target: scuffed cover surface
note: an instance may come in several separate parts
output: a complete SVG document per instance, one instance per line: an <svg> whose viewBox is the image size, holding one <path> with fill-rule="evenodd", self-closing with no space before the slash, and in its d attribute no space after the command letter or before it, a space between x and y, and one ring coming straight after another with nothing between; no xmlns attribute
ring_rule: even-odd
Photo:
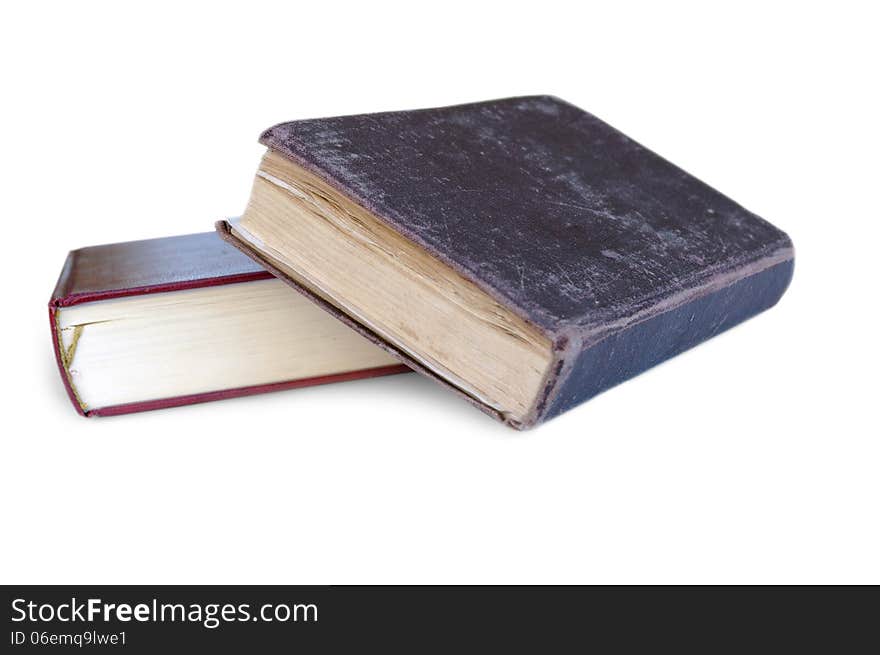
<svg viewBox="0 0 880 655"><path fill-rule="evenodd" d="M624 318L717 275L791 248L789 238L780 230L583 110L551 96L532 96L435 109L296 121L269 128L260 141L307 168L466 276L553 337L572 328L601 325Z"/></svg>

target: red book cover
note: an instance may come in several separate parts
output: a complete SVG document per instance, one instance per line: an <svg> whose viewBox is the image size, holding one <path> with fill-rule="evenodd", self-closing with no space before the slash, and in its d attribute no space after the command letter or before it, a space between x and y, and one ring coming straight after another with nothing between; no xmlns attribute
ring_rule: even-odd
<svg viewBox="0 0 880 655"><path fill-rule="evenodd" d="M69 253L48 306L54 353L63 382L76 411L85 416L109 416L320 384L405 372L409 370L349 329L340 333L337 323L309 305L297 305L300 297L288 289L275 288L276 279L212 232L82 248ZM275 334L286 329L292 315L298 323L295 333ZM303 344L301 358L295 353L295 343ZM204 319L204 329L191 323ZM191 340L180 344L181 335Z"/></svg>

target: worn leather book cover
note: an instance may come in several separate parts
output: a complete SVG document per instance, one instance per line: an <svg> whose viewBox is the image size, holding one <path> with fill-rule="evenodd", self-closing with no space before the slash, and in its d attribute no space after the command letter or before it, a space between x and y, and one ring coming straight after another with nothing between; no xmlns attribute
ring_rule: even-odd
<svg viewBox="0 0 880 655"><path fill-rule="evenodd" d="M58 316L65 308L123 298L160 294L219 286L248 284L273 279L265 270L217 237L216 232L203 233L82 248L69 253L49 303L49 317L52 342L61 377L71 401L78 412L85 416L108 416L143 411L340 381L404 372L408 369L383 356L376 359L385 360L381 366L301 379L284 379L267 383L230 388L227 381L217 379L216 388L182 396L149 398L141 401L101 407L86 407L77 396L75 383L71 377L75 359L76 340L64 342ZM185 303L188 296L182 295L176 301Z"/></svg>
<svg viewBox="0 0 880 655"><path fill-rule="evenodd" d="M412 355L405 342L386 339L360 319L282 268L258 239L243 239L229 221L216 224L220 234L279 277L415 369L446 385L490 414L516 428L526 428L550 418L776 304L791 280L794 262L793 244L784 232L594 116L556 97L535 95L433 109L295 121L276 125L262 134L261 143L314 176L463 277L548 337L552 343L552 361L526 415L516 418L480 400Z"/></svg>

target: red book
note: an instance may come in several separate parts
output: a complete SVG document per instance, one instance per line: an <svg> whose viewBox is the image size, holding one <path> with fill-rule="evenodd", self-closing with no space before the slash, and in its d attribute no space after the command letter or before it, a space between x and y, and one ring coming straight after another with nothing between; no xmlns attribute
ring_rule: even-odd
<svg viewBox="0 0 880 655"><path fill-rule="evenodd" d="M212 233L207 233L82 248L69 253L48 307L56 361L69 396L78 412L86 416L115 415L306 386L403 372L410 370L287 287Z"/></svg>

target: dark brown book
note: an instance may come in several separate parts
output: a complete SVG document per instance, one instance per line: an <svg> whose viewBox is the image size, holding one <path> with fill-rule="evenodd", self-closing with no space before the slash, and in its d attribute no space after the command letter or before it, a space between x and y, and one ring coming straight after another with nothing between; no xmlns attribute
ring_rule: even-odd
<svg viewBox="0 0 880 655"><path fill-rule="evenodd" d="M421 373L434 378L509 425L522 429L548 419L775 304L786 288L793 272L793 245L785 233L585 111L551 96L506 99L445 108L297 121L273 126L260 139L269 148L259 168L248 207L240 221L218 224L221 234L291 285Z"/></svg>
<svg viewBox="0 0 880 655"><path fill-rule="evenodd" d="M285 286L212 232L83 248L69 253L49 305L51 335L61 376L74 407L85 416L103 416L135 412L312 385L408 371L368 341L293 294Z"/></svg>

